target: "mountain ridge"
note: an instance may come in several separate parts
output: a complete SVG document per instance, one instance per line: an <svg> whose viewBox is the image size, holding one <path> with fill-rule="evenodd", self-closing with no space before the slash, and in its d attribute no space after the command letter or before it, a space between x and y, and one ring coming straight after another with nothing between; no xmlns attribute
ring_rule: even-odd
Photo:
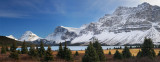
<svg viewBox="0 0 160 62"><path fill-rule="evenodd" d="M56 43L56 44L61 42L70 41L71 44L82 43L86 44L91 41L95 38L99 40L100 43L110 45L116 45L133 44L139 44L143 43L144 38L147 37L153 39L154 44L159 44L160 42L158 41L160 36L160 8L159 6L151 5L148 3L144 2L136 7L127 7L121 6L116 9L112 14L108 14L102 17L96 22L92 22L88 24L83 25L79 28L68 27L60 26L56 27L53 33L49 34L46 38L43 39L47 41L48 44L48 41L52 43ZM41 38L37 38L35 41Z"/></svg>

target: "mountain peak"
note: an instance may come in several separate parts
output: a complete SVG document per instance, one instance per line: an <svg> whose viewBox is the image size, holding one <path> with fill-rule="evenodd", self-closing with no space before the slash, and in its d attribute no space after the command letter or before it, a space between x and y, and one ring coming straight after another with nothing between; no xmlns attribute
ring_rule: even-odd
<svg viewBox="0 0 160 62"><path fill-rule="evenodd" d="M40 37L30 31L26 31L21 37L19 40L20 41L25 41L23 40L28 41L34 41L40 38Z"/></svg>
<svg viewBox="0 0 160 62"><path fill-rule="evenodd" d="M55 30L55 32L66 32L64 31L74 32L78 34L79 34L80 29L79 28L67 27L62 26L58 26Z"/></svg>
<svg viewBox="0 0 160 62"><path fill-rule="evenodd" d="M151 6L149 3L145 2L137 6L140 7L147 7Z"/></svg>
<svg viewBox="0 0 160 62"><path fill-rule="evenodd" d="M66 40L67 41L69 41L75 38L76 36L77 38L78 33L79 35L80 29L78 28L66 27L62 26L58 26L58 28L57 26L53 33L48 35L46 38L47 40L52 41L56 41L56 43L63 42Z"/></svg>
<svg viewBox="0 0 160 62"><path fill-rule="evenodd" d="M147 6L150 5L149 3L145 2L144 1L141 5Z"/></svg>
<svg viewBox="0 0 160 62"><path fill-rule="evenodd" d="M30 31L26 31L25 34L34 34Z"/></svg>

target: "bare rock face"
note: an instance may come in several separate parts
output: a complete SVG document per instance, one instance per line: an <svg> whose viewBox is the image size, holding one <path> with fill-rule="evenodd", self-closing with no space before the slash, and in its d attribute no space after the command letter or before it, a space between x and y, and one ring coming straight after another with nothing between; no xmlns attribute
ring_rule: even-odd
<svg viewBox="0 0 160 62"><path fill-rule="evenodd" d="M122 44L120 45L127 44L138 44L143 42L144 37L148 37L153 39L156 44L159 41L154 39L158 39L159 35L160 27L159 28L160 22L160 7L158 6L153 6L148 3L144 2L136 7L125 7L121 6L116 9L113 13L114 14L108 14L101 18L100 18L98 22L91 23L87 25L86 26L85 28L81 30L79 35L72 41L72 43L83 42L89 42L90 40L91 39L95 37L100 40L101 43L104 43L109 45ZM152 37L151 35L154 33L154 34ZM150 33L147 32L150 31ZM84 38L87 37L89 38ZM154 28L154 32L153 30ZM155 33L156 31L156 35ZM147 34L149 35L146 35Z"/></svg>
<svg viewBox="0 0 160 62"><path fill-rule="evenodd" d="M56 41L56 43L67 41L71 41L72 40L76 37L77 37L78 34L77 33L78 29L77 28L73 28L69 27L58 26L53 33L48 35L46 38L47 40L52 41Z"/></svg>

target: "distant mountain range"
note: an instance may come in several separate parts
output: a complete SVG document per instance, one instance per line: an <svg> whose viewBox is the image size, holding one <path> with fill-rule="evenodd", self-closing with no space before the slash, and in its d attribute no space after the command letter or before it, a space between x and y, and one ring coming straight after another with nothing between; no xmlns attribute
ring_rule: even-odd
<svg viewBox="0 0 160 62"><path fill-rule="evenodd" d="M49 44L57 44L60 42L69 41L71 45L72 44L77 44L86 45L91 41L94 39L98 39L102 44L109 45L115 45L134 44L139 44L143 43L144 38L147 37L152 39L155 45L160 43L160 7L151 5L148 3L144 2L136 7L125 7L121 6L116 9L113 13L114 14L106 14L96 22L92 22L84 25L79 28L75 28L69 27L59 26L55 29L53 33L49 34L46 38L42 38L38 36L30 31L25 32L20 39L17 40L22 41L31 41L37 43L42 40L46 43ZM14 37L12 36L13 37L8 37L10 38Z"/></svg>

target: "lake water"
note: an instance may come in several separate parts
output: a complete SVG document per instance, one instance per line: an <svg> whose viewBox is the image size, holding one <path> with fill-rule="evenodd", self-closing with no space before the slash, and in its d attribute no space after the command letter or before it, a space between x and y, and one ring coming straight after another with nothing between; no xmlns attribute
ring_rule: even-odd
<svg viewBox="0 0 160 62"><path fill-rule="evenodd" d="M71 50L76 50L74 51L80 50L84 50L88 47L86 46L66 46ZM102 47L104 50L108 48L109 49L114 49L114 47L116 48L120 47L120 46L102 46ZM59 48L59 46L51 46L51 49L54 50L58 50ZM17 50L21 50L21 48L17 48ZM45 48L46 51L47 49L47 47L43 47ZM125 46L121 46L123 49L124 47ZM134 47L136 46L131 46ZM128 47L129 47L129 46L128 45ZM29 47L28 48L29 50Z"/></svg>

